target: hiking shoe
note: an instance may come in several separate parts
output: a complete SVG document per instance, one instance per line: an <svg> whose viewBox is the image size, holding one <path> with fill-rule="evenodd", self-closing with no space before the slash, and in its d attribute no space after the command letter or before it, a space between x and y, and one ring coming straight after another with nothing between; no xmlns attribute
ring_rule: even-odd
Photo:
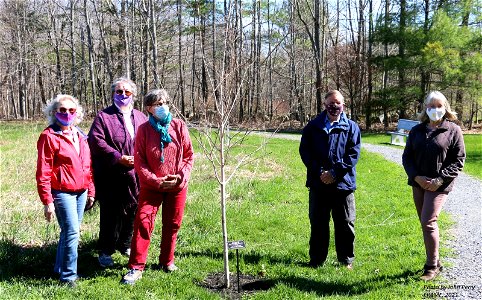
<svg viewBox="0 0 482 300"><path fill-rule="evenodd" d="M434 279L440 272L442 268L441 266L432 266L424 265L424 270L423 275L419 278L424 281L429 281Z"/></svg>
<svg viewBox="0 0 482 300"><path fill-rule="evenodd" d="M179 269L173 262L172 264L165 266L163 266L163 270L168 273L178 271Z"/></svg>
<svg viewBox="0 0 482 300"><path fill-rule="evenodd" d="M69 288L75 288L77 287L77 283L76 280L60 280L61 284Z"/></svg>
<svg viewBox="0 0 482 300"><path fill-rule="evenodd" d="M77 286L77 282L81 277L77 275L76 278L67 280L60 279L60 283L65 286L71 288L76 288Z"/></svg>
<svg viewBox="0 0 482 300"><path fill-rule="evenodd" d="M100 266L104 268L108 267L112 267L114 264L113 260L111 256L112 255L108 255L103 253L101 254L100 254L98 258L99 264Z"/></svg>
<svg viewBox="0 0 482 300"><path fill-rule="evenodd" d="M126 275L124 275L122 281L121 279L121 283L125 284L134 285L136 281L142 278L142 275L143 271L135 269L130 269Z"/></svg>

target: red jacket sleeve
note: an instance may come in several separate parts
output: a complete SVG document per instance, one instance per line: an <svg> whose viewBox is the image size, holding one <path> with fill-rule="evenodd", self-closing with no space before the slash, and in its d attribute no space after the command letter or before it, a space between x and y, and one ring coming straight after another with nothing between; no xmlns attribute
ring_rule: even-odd
<svg viewBox="0 0 482 300"><path fill-rule="evenodd" d="M179 186L182 189L186 187L188 183L193 166L194 160L194 155L193 148L188 129L185 123L183 121L181 124L181 128L183 143L182 141L183 149L183 158L180 165L178 174L181 176L181 182Z"/></svg>
<svg viewBox="0 0 482 300"><path fill-rule="evenodd" d="M43 132L40 136L37 143L37 149L38 153L37 166L36 176L38 193L41 201L45 205L53 202L53 198L51 192L51 182L52 172L54 161L55 148L54 141L52 140L47 132Z"/></svg>

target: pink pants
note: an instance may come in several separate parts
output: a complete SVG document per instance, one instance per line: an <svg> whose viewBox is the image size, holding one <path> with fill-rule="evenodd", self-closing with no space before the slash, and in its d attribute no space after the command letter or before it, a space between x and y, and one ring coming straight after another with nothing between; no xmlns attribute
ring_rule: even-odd
<svg viewBox="0 0 482 300"><path fill-rule="evenodd" d="M431 192L418 187L413 187L413 197L419 219L421 224L426 252L426 265L431 266L436 266L439 259L439 230L437 222L440 213L449 193L447 192Z"/></svg>
<svg viewBox="0 0 482 300"><path fill-rule="evenodd" d="M187 187L179 192L173 193L155 193L141 189L139 197L139 202L134 224L134 231L131 246L131 253L128 264L128 269L133 269L144 270L147 258L152 233L154 229L156 215L162 203L162 233L160 249L159 262L160 266L166 266L174 263L174 253L176 244L177 234L181 226L187 193Z"/></svg>

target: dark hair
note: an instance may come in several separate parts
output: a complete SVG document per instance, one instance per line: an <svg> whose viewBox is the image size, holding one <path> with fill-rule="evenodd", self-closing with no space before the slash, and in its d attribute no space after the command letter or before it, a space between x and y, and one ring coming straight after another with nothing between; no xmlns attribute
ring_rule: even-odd
<svg viewBox="0 0 482 300"><path fill-rule="evenodd" d="M150 106L160 100L164 100L165 104L169 102L170 98L166 90L164 89L155 89L148 91L148 92L144 97L144 106Z"/></svg>

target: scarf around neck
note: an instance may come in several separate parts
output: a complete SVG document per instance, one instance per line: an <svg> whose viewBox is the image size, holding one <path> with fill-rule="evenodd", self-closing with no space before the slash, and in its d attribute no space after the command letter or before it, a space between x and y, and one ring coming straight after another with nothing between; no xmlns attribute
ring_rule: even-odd
<svg viewBox="0 0 482 300"><path fill-rule="evenodd" d="M164 147L164 143L168 143L172 142L172 140L168 132L169 125L172 120L172 116L170 112L163 120L158 120L152 115L149 116L149 121L150 125L154 128L154 130L160 134L160 138L161 158L161 163L164 163L164 157L163 153Z"/></svg>

